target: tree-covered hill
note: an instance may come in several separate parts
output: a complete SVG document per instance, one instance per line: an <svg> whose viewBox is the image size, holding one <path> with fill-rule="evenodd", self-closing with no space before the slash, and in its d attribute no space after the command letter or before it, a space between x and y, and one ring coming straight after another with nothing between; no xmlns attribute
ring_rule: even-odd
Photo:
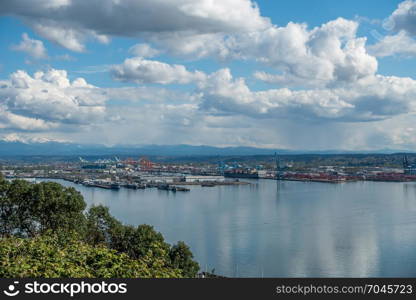
<svg viewBox="0 0 416 300"><path fill-rule="evenodd" d="M20 180L9 182L0 177L0 277L93 277L97 278L112 277L139 277L144 278L195 277L199 269L198 263L193 260L193 255L187 245L182 242L172 245L165 242L162 234L155 231L153 227L148 225L132 226L125 225L111 216L107 207L93 206L86 211L86 204L81 194L74 189L50 182L35 184Z"/></svg>

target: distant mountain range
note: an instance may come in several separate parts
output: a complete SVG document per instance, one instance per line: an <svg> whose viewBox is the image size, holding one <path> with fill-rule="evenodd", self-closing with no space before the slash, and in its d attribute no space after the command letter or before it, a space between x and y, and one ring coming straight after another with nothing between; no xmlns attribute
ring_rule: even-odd
<svg viewBox="0 0 416 300"><path fill-rule="evenodd" d="M110 147L103 145L91 145L60 142L42 142L28 143L17 141L0 141L0 156L51 156L72 156L77 155L81 156L118 155L132 155L136 156L140 155L163 156L213 156L217 155L221 156L236 155L265 155L274 154L277 150L265 149L249 147L228 147L224 148L207 146L177 145L127 145L118 145ZM286 152L285 150L278 150L279 153Z"/></svg>
<svg viewBox="0 0 416 300"><path fill-rule="evenodd" d="M91 145L50 141L42 142L1 141L0 141L0 157L33 156L107 156L111 155L130 156L138 156L142 155L153 156L176 156L180 157L193 156L236 156L265 155L272 155L276 152L279 154L343 154L382 153L389 154L393 153L406 152L402 150L395 150L387 149L376 151L346 151L338 150L316 151L296 151L280 149L269 149L250 147L222 147L204 146L182 145L141 145L133 146L121 145L109 147L104 145Z"/></svg>

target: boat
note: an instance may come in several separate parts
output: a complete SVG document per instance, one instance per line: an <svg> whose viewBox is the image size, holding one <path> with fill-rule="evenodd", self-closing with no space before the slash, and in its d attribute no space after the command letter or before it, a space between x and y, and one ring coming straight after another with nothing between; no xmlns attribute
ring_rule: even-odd
<svg viewBox="0 0 416 300"><path fill-rule="evenodd" d="M157 189L160 190L164 190L168 191L169 189L169 185L167 184L161 184L157 186Z"/></svg>
<svg viewBox="0 0 416 300"><path fill-rule="evenodd" d="M175 186L171 186L167 184L163 184L156 187L160 190L163 190L175 192L179 191L182 192L186 192L190 191L190 189L183 187Z"/></svg>
<svg viewBox="0 0 416 300"><path fill-rule="evenodd" d="M98 182L87 180L83 182L83 185L90 187L96 187L106 189L119 190L120 188L120 184L116 183Z"/></svg>
<svg viewBox="0 0 416 300"><path fill-rule="evenodd" d="M137 189L137 184L133 183L126 183L128 184L124 184L123 187L130 189Z"/></svg>
<svg viewBox="0 0 416 300"><path fill-rule="evenodd" d="M116 183L111 183L110 185L110 189L116 190L120 189L120 184Z"/></svg>
<svg viewBox="0 0 416 300"><path fill-rule="evenodd" d="M191 190L188 188L176 186L172 186L174 187L171 187L171 190L175 192L178 191L184 192L188 192Z"/></svg>
<svg viewBox="0 0 416 300"><path fill-rule="evenodd" d="M145 189L145 185L136 183L129 183L122 186L129 189Z"/></svg>
<svg viewBox="0 0 416 300"><path fill-rule="evenodd" d="M111 184L105 183L96 183L98 184L94 184L90 186L97 187L105 189L118 190L120 189L120 185L116 183L109 183Z"/></svg>

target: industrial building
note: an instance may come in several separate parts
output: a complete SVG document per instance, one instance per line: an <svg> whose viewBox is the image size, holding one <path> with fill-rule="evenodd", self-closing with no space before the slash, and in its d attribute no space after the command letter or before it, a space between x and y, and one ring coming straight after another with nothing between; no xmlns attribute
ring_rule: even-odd
<svg viewBox="0 0 416 300"><path fill-rule="evenodd" d="M222 182L225 180L224 176L196 176L188 175L186 176L185 177L185 182L193 183L194 182Z"/></svg>
<svg viewBox="0 0 416 300"><path fill-rule="evenodd" d="M180 177L172 176L159 176L147 175L143 175L145 176L141 176L141 180L152 183L163 183L168 184L181 181L180 180Z"/></svg>

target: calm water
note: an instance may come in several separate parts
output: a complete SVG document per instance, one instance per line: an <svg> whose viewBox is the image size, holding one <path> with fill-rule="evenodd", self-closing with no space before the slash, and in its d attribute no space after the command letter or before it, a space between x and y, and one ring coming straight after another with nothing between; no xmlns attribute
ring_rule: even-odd
<svg viewBox="0 0 416 300"><path fill-rule="evenodd" d="M73 186L81 192L88 204L103 204L109 207L113 215L124 222L135 225L145 223L152 225L165 236L168 242L184 241L190 246L203 270L215 268L217 274L246 277L308 277L345 276L350 277L401 276L416 277L416 183L382 183L364 182L341 184L282 182L259 180L248 186L192 187L189 193L173 193L154 189L113 191L86 187L62 181L58 181L67 186Z"/></svg>

